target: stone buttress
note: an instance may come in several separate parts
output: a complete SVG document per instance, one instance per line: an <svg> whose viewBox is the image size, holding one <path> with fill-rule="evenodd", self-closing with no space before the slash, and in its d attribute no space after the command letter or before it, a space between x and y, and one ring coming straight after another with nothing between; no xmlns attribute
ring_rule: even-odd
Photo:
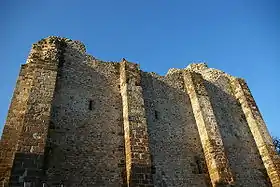
<svg viewBox="0 0 280 187"><path fill-rule="evenodd" d="M145 114L144 102L142 93L142 89L140 83L140 72L139 68L137 64L129 63L124 60L120 65L120 82L123 107L125 146L126 170L127 182L127 186L153 186L152 176L151 171L151 161L148 140L147 124Z"/></svg>
<svg viewBox="0 0 280 187"><path fill-rule="evenodd" d="M193 71L185 70L184 73L185 86L189 95L199 133L205 157L209 173L211 180L213 186L226 186L230 185L234 183L232 173L229 166L228 161L224 148L222 139L215 117L208 94L206 89L204 85L204 80L201 75Z"/></svg>
<svg viewBox="0 0 280 187"><path fill-rule="evenodd" d="M261 157L273 187L277 187L280 186L280 159L277 153L273 144L273 141L270 135L263 119L260 112L250 91L246 83L243 79L239 78L232 78L231 83L235 96L240 104L245 115L248 124L255 141Z"/></svg>
<svg viewBox="0 0 280 187"><path fill-rule="evenodd" d="M51 108L58 70L59 66L62 61L63 43L57 40L57 38L47 38L33 45L32 49L26 64L22 65L14 94L12 100L3 134L1 141L0 162L0 182L4 186L37 186L43 178L44 172L44 156L46 145ZM30 181L36 181L31 183Z"/></svg>
<svg viewBox="0 0 280 187"><path fill-rule="evenodd" d="M139 187L166 186L211 186L215 187L244 186L280 186L280 159L276 152L271 138L251 93L244 80L209 69L203 64L191 65L191 68L173 70L165 76L142 72L137 64L127 62L124 58L121 63L100 61L87 54L84 45L79 42L73 42L68 39L56 37L49 37L34 44L26 63L21 68L0 143L0 187L28 187L64 185L69 186L116 186ZM270 178L271 184L266 183Z"/></svg>

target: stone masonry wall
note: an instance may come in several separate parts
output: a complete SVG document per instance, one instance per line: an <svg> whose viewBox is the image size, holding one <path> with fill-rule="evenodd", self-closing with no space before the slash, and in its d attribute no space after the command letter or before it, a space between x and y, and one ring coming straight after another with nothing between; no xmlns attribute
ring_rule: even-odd
<svg viewBox="0 0 280 187"><path fill-rule="evenodd" d="M122 186L125 182L125 167L122 107L119 83L119 64L113 63L104 63L87 56L82 45L71 41L67 41L67 47L64 54L64 63L60 71L54 98L54 104L52 108L52 114L51 123L49 131L49 143L47 165L47 182L49 186L56 186L62 184L66 186L107 186Z"/></svg>
<svg viewBox="0 0 280 187"><path fill-rule="evenodd" d="M149 141L147 129L147 123L145 113L144 101L141 84L141 76L139 66L136 64L127 62L124 58L120 65L121 92L123 104L124 133L125 141L126 166L127 180L127 186L144 187L152 187L153 183L151 171L151 158L149 146Z"/></svg>
<svg viewBox="0 0 280 187"><path fill-rule="evenodd" d="M213 106L214 111L225 149L234 178L236 186L270 186L270 183L268 179L267 174L261 159L253 137L240 104L235 98L231 86L230 81L231 77L223 72L209 68L205 68L196 71L201 73L205 81L205 85L210 97L212 108Z"/></svg>
<svg viewBox="0 0 280 187"><path fill-rule="evenodd" d="M213 187L245 186L252 187L278 187L280 183L280 157L276 153L264 122L246 83L242 79L236 78L218 70L209 68L203 63L190 65L185 69L170 69L165 77L152 73L142 72L137 64L128 62L124 59L120 62L103 62L87 54L85 47L81 42L59 37L48 37L33 45L26 64L22 66L12 100L0 144L0 187L11 187L55 187L59 186L72 187L118 187L170 187L174 186Z"/></svg>
<svg viewBox="0 0 280 187"><path fill-rule="evenodd" d="M234 183L232 172L229 166L229 162L225 152L223 141L219 130L215 114L206 88L204 82L204 80L201 75L192 71L186 70L184 73L184 79L187 91L190 97L191 103L193 110L201 141L207 165L212 184L214 187L219 186L226 186L233 185Z"/></svg>
<svg viewBox="0 0 280 187"><path fill-rule="evenodd" d="M167 186L169 187L174 186L187 186L185 185L203 187L210 186L209 176L207 170L198 132L195 122L189 98L184 89L184 83L181 71L176 71L164 77L155 74L142 72L142 84L145 102L146 114L148 122L148 128L151 152L152 156L154 172L153 173L154 183L156 187Z"/></svg>
<svg viewBox="0 0 280 187"><path fill-rule="evenodd" d="M24 64L21 68L19 76L14 93L8 114L7 120L4 128L0 146L1 146L0 169L1 182L8 185L14 158L17 147L16 146L22 130L23 120L28 106L27 104L31 89L31 86L33 78L33 71Z"/></svg>
<svg viewBox="0 0 280 187"><path fill-rule="evenodd" d="M238 99L238 102L241 107L243 111L249 127L252 133L253 137L255 141L262 160L267 171L267 173L272 184L272 186L280 186L280 160L279 155L275 152L275 148L271 137L268 132L268 130L257 106L246 83L243 79L237 78L231 78L231 85L236 98Z"/></svg>
<svg viewBox="0 0 280 187"><path fill-rule="evenodd" d="M38 185L43 176L44 159L44 155L50 116L50 111L56 82L56 78L61 54L63 46L59 43L57 38L51 39L49 40L43 40L33 46L29 57L21 72L17 87L19 90L15 94L13 102L17 102L11 109L9 119L10 123L5 127L9 131L6 131L1 142L6 143L5 140L5 136L10 135L6 140L13 142L7 146L13 146L9 156L3 159L11 158L8 164L3 166L6 170L6 174L10 175L9 180L6 180L8 186ZM9 127L10 126L14 128L19 132L16 134L5 134L13 132ZM3 145L5 150L6 145Z"/></svg>

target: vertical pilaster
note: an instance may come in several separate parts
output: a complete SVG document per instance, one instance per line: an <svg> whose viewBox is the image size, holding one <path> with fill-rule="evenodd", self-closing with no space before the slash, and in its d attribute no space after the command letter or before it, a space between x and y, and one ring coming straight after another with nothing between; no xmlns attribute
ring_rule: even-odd
<svg viewBox="0 0 280 187"><path fill-rule="evenodd" d="M16 88L8 116L1 142L1 179L4 175L6 185L13 187L16 186L39 186L44 174L44 160L49 123L50 123L50 114L53 96L55 88L57 75L60 63L62 59L61 56L63 53L61 44L64 43L55 38L48 38L41 41L37 44L34 44L29 57L21 72ZM2 166L2 160L5 161Z"/></svg>
<svg viewBox="0 0 280 187"><path fill-rule="evenodd" d="M238 100L241 105L243 111L252 134L254 138L259 151L263 162L273 187L280 186L280 158L277 154L271 137L259 110L251 93L246 83L243 79L237 78L232 78L231 83L235 96Z"/></svg>
<svg viewBox="0 0 280 187"><path fill-rule="evenodd" d="M8 186L9 181L15 153L16 151L18 141L21 133L24 117L27 109L27 105L29 98L34 72L26 65L22 65L16 85L13 96L10 106L6 122L0 143L0 186Z"/></svg>
<svg viewBox="0 0 280 187"><path fill-rule="evenodd" d="M210 101L207 91L205 87L203 78L200 74L190 71L186 70L184 73L184 78L186 90L189 95L199 133L203 149L205 156L208 169L212 184L214 187L219 186L227 186L234 183L233 175L230 170L229 163L225 151L222 139L216 119Z"/></svg>
<svg viewBox="0 0 280 187"><path fill-rule="evenodd" d="M140 84L141 80L139 67L135 64L129 63L124 60L124 61L120 63L120 79L121 93L123 105L124 134L125 138L126 169L127 181L127 186L133 187L142 186L153 186L151 170L151 161L148 141L147 124L145 114L144 102L142 92L142 88Z"/></svg>

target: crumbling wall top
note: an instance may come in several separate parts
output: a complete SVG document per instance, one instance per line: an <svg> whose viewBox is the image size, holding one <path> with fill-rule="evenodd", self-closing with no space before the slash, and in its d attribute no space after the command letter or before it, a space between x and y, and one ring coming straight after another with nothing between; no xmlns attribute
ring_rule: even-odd
<svg viewBox="0 0 280 187"><path fill-rule="evenodd" d="M84 44L80 41L76 40L73 40L68 38L56 36L49 36L47 37L42 39L32 45L32 49L36 48L40 46L56 44L57 45L59 43L65 43L72 46L73 47L79 50L80 52L85 53L86 53L86 48Z"/></svg>
<svg viewBox="0 0 280 187"><path fill-rule="evenodd" d="M85 45L81 42L76 40L72 40L68 38L56 36L51 36L44 38L32 45L31 51L27 60L27 63L32 62L36 62L40 60L47 62L52 61L54 62L58 60L59 56L63 55L65 52L66 56L68 54L76 58L83 59L78 61L86 61L90 63L112 63L110 62L105 62L94 57L86 53L86 49ZM185 70L189 71L193 71L197 73L202 74L206 80L210 80L217 81L222 75L229 78L233 78L233 76L229 75L222 71L215 69L207 67L209 66L204 62L199 62L197 63L193 63L189 64L186 68L182 69L174 68L169 69L165 76L162 76L156 73L149 73L155 77L160 77L171 76L174 74L182 73ZM136 68L140 70L140 66L136 63L130 62L123 58L120 62L125 62L129 65L127 66Z"/></svg>
<svg viewBox="0 0 280 187"><path fill-rule="evenodd" d="M84 44L82 42L62 37L54 36L50 36L45 38L44 38L33 44L27 60L27 63L34 62L38 61L38 59L45 61L55 61L56 58L58 58L58 54L62 54L66 47L72 51L74 51L77 53L85 55L86 53L86 48Z"/></svg>
<svg viewBox="0 0 280 187"><path fill-rule="evenodd" d="M207 69L208 67L208 65L204 62L202 63L193 63L189 64L186 68L187 69L195 71Z"/></svg>

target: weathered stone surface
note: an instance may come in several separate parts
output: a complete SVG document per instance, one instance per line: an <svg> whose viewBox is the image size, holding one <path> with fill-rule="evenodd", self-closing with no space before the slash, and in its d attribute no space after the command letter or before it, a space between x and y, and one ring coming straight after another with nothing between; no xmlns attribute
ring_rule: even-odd
<svg viewBox="0 0 280 187"><path fill-rule="evenodd" d="M181 70L176 70L174 69L165 77L150 73L142 72L142 84L145 102L146 114L148 122L149 141L152 156L154 172L153 176L155 186L209 186L209 178L208 171L206 167L205 160L201 145L200 140L189 97L184 88L184 82Z"/></svg>
<svg viewBox="0 0 280 187"><path fill-rule="evenodd" d="M64 62L60 70L56 88L52 110L52 118L49 130L49 140L47 161L46 168L46 175L47 183L54 186L58 184L62 183L66 186L121 186L126 182L124 179L125 165L123 128L122 105L119 84L119 64L115 63L103 63L87 56L84 52L75 47L76 43L68 42L64 53Z"/></svg>
<svg viewBox="0 0 280 187"><path fill-rule="evenodd" d="M249 127L255 141L261 158L267 171L268 175L273 186L280 186L280 162L279 155L275 152L275 148L271 137L268 132L267 128L264 122L256 104L246 83L243 79L236 78L232 78L231 81L234 93L244 113L244 117L247 121ZM261 168L261 171L264 171L264 168Z"/></svg>
<svg viewBox="0 0 280 187"><path fill-rule="evenodd" d="M219 184L223 184L228 185L234 184L234 181L232 173L229 167L228 160L226 156L222 139L210 100L209 95L204 83L204 80L201 75L195 72L184 70L184 78L187 91L190 97L191 103L193 110L201 141L209 173L211 180L213 186L219 186Z"/></svg>
<svg viewBox="0 0 280 187"><path fill-rule="evenodd" d="M152 176L151 156L149 149L149 141L148 137L146 116L144 105L144 100L142 92L142 88L140 84L141 78L140 70L137 64L130 63L124 60L124 61L120 63L120 83L122 99L123 107L123 122L125 142L126 169L127 183L128 186L148 186L153 185Z"/></svg>
<svg viewBox="0 0 280 187"><path fill-rule="evenodd" d="M172 187L194 186L198 187L223 186L258 186L262 187L271 186L276 187L280 185L279 157L275 152L271 138L254 100L245 82L218 70L208 68L205 63L191 64L185 69L170 69L165 77L152 73L142 72L137 64L128 62L124 59L120 62L102 62L87 54L85 46L81 42L59 37L48 37L33 45L26 64L22 65L0 144L0 186L58 186L82 187L91 186Z"/></svg>
<svg viewBox="0 0 280 187"><path fill-rule="evenodd" d="M233 85L231 84L231 80L235 78L221 71L209 68L200 68L199 70L195 69L196 72L201 74L205 81L204 81L211 103L221 135L231 170L233 174L236 186L271 186L270 181L266 179L268 178L267 173L263 164L258 150L244 113L239 102L235 97Z"/></svg>

